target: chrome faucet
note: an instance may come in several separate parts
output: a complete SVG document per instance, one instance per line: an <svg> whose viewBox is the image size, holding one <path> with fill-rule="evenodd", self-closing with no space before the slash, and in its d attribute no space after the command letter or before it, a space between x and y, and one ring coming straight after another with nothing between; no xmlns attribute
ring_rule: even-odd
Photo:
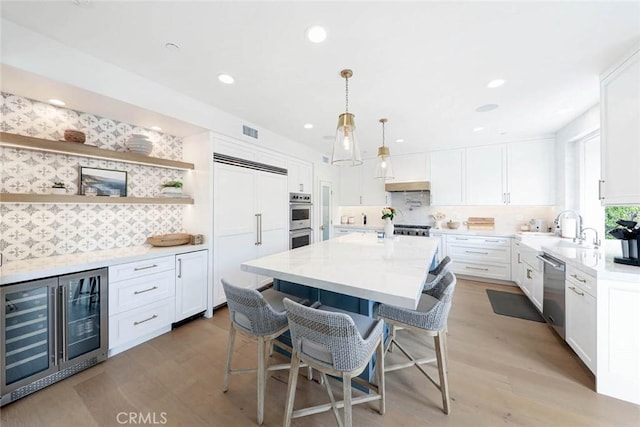
<svg viewBox="0 0 640 427"><path fill-rule="evenodd" d="M594 248L597 249L601 246L601 242L598 237L598 231L594 228L590 227L586 227L582 229L582 233L580 237L583 241L586 240L586 231L588 230L592 230L595 234L593 242Z"/></svg>
<svg viewBox="0 0 640 427"><path fill-rule="evenodd" d="M573 239L573 241L578 243L582 243L583 239L582 238L583 232L582 225L583 221L581 215L577 212L573 210L564 210L559 213L555 219L554 222L555 225L558 226L560 222L560 218L563 214L568 213L572 214L576 219L576 238Z"/></svg>

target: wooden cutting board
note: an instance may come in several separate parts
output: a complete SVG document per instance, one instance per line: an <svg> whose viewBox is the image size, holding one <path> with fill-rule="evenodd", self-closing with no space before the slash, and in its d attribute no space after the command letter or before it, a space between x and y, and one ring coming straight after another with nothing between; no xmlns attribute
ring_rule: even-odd
<svg viewBox="0 0 640 427"><path fill-rule="evenodd" d="M491 217L469 217L467 221L467 225L469 230L491 230L495 229L495 218Z"/></svg>

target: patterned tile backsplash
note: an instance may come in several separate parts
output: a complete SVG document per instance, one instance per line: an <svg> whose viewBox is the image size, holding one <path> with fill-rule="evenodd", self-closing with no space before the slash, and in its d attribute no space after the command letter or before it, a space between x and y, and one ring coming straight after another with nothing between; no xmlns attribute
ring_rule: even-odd
<svg viewBox="0 0 640 427"><path fill-rule="evenodd" d="M90 251L143 244L149 235L181 232L184 205L100 204L25 204L3 203L0 207L0 251L6 261ZM154 197L160 193L162 183L172 180L184 180L185 171L68 155L4 147L0 147L0 193L50 193L52 182L65 182L68 194L78 194L79 166L127 171L127 195L131 197ZM65 129L78 129L87 135L87 144L117 151L125 151L125 142L132 133L146 134L154 145L151 156L176 160L182 160L182 139L102 117L54 106L7 93L0 93L0 129L5 132L53 140L61 140Z"/></svg>

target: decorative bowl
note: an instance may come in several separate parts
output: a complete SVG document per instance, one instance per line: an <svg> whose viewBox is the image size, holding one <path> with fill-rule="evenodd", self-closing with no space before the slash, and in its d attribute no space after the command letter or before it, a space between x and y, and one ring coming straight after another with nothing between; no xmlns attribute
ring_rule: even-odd
<svg viewBox="0 0 640 427"><path fill-rule="evenodd" d="M153 144L150 140L144 139L137 139L129 139L125 144L126 148L130 151L134 153L141 154L147 156L152 152L153 148Z"/></svg>
<svg viewBox="0 0 640 427"><path fill-rule="evenodd" d="M84 143L86 140L86 134L80 131L69 129L68 129L64 131L64 140L70 142L80 143Z"/></svg>
<svg viewBox="0 0 640 427"><path fill-rule="evenodd" d="M446 224L449 229L456 229L460 227L460 222L456 221L448 221Z"/></svg>

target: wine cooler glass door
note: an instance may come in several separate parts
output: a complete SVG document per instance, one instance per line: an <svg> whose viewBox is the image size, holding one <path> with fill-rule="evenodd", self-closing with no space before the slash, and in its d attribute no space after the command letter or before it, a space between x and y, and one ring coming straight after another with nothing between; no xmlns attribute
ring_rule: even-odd
<svg viewBox="0 0 640 427"><path fill-rule="evenodd" d="M61 357L63 366L72 363L76 363L81 359L93 357L96 353L101 351L106 343L106 294L107 278L105 270L95 270L86 272L64 276L59 278L64 307L62 319L63 333L61 337L64 352Z"/></svg>
<svg viewBox="0 0 640 427"><path fill-rule="evenodd" d="M56 297L57 279L53 278L14 285L8 285L0 288L0 294L2 305L0 309L0 331L2 335L0 339L1 346L0 357L1 373L2 377L1 390L2 395L51 374L57 370L56 349Z"/></svg>

